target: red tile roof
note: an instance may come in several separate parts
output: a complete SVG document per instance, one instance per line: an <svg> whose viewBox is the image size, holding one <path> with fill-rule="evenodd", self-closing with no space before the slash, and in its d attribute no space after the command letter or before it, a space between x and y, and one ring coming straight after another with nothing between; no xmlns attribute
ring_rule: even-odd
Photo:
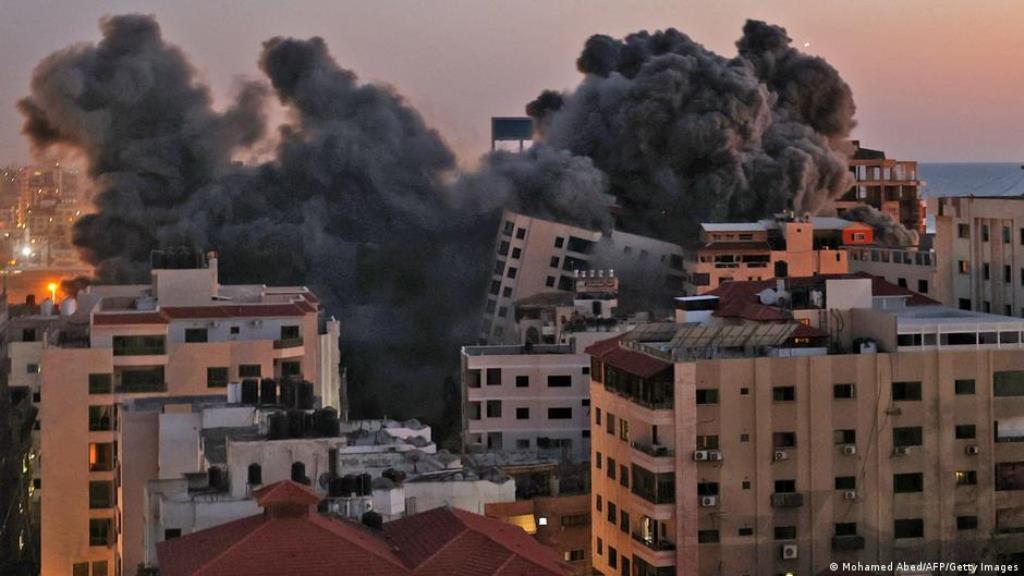
<svg viewBox="0 0 1024 576"><path fill-rule="evenodd" d="M556 553L537 542L516 526L460 510L437 509L386 524L382 534L352 522L336 520L319 514L313 509L320 496L306 487L287 480L260 489L255 495L265 513L159 543L156 550L162 576L331 576L342 574L377 576L489 576L566 575L571 569L557 559Z"/></svg>
<svg viewBox="0 0 1024 576"><path fill-rule="evenodd" d="M439 508L385 524L384 529L385 537L396 545L398 555L413 569L414 576L437 576L487 574L498 576L554 576L567 574L572 568L560 561L554 551L542 545L516 526L491 518L452 508Z"/></svg>
<svg viewBox="0 0 1024 576"><path fill-rule="evenodd" d="M653 376L664 370L670 368L672 364L641 352L620 347L620 337L610 339L598 342L586 348L585 352L607 364L631 374L645 378Z"/></svg>

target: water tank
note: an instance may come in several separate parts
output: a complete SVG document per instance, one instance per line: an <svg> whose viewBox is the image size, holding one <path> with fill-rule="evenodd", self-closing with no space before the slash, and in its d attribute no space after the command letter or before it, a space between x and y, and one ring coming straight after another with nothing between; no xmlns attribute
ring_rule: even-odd
<svg viewBox="0 0 1024 576"><path fill-rule="evenodd" d="M268 378L260 380L260 403L270 405L277 404L277 385L275 381Z"/></svg>
<svg viewBox="0 0 1024 576"><path fill-rule="evenodd" d="M288 413L288 424L289 436L292 438L300 438L304 436L306 415L304 412L297 410L290 410Z"/></svg>
<svg viewBox="0 0 1024 576"><path fill-rule="evenodd" d="M61 302L59 307L61 316L69 316L74 314L77 310L77 300L73 297L68 297Z"/></svg>
<svg viewBox="0 0 1024 576"><path fill-rule="evenodd" d="M354 495L357 491L358 480L356 475L349 474L342 477L342 482L341 486L342 492L342 496L346 497Z"/></svg>
<svg viewBox="0 0 1024 576"><path fill-rule="evenodd" d="M219 490L226 485L226 479L223 470L219 467L214 466L208 469L208 479L210 488Z"/></svg>
<svg viewBox="0 0 1024 576"><path fill-rule="evenodd" d="M53 314L54 303L50 298L46 298L48 299L43 300L40 307L40 314L44 316L49 316Z"/></svg>
<svg viewBox="0 0 1024 576"><path fill-rule="evenodd" d="M344 491L344 478L335 477L330 480L328 486L329 486L328 491L330 497L335 498L347 496L347 495Z"/></svg>
<svg viewBox="0 0 1024 576"><path fill-rule="evenodd" d="M259 399L258 381L254 379L246 379L242 381L242 391L241 398L243 404L257 404Z"/></svg>
<svg viewBox="0 0 1024 576"><path fill-rule="evenodd" d="M240 403L241 399L241 384L237 382L230 382L227 387L227 396L229 404L236 404Z"/></svg>
<svg viewBox="0 0 1024 576"><path fill-rule="evenodd" d="M291 470L291 480L295 482L306 483L305 465L302 461L292 463Z"/></svg>
<svg viewBox="0 0 1024 576"><path fill-rule="evenodd" d="M314 406L314 402L313 383L303 380L298 383L298 408L306 410L312 409Z"/></svg>
<svg viewBox="0 0 1024 576"><path fill-rule="evenodd" d="M337 410L333 408L329 407L320 411L319 420L319 432L322 437L338 437L340 434L340 423Z"/></svg>
<svg viewBox="0 0 1024 576"><path fill-rule="evenodd" d="M290 430L289 419L286 413L282 412L277 412L269 415L268 432L268 439L273 440L279 440L288 438Z"/></svg>
<svg viewBox="0 0 1024 576"><path fill-rule="evenodd" d="M262 472L260 464L256 463L251 463L248 467L247 481L249 485L258 485L262 484Z"/></svg>
<svg viewBox="0 0 1024 576"><path fill-rule="evenodd" d="M372 495L372 478L370 474L364 473L359 476L359 495L365 496Z"/></svg>
<svg viewBox="0 0 1024 576"><path fill-rule="evenodd" d="M296 407L296 401L297 397L296 392L296 383L290 380L286 379L280 382L280 403L284 408L289 409Z"/></svg>
<svg viewBox="0 0 1024 576"><path fill-rule="evenodd" d="M403 482L406 477L406 473L402 471L391 468L385 470L381 475L397 484Z"/></svg>
<svg viewBox="0 0 1024 576"><path fill-rule="evenodd" d="M374 530L379 531L383 529L383 518L381 514L375 511L371 510L364 513L361 518L362 524Z"/></svg>

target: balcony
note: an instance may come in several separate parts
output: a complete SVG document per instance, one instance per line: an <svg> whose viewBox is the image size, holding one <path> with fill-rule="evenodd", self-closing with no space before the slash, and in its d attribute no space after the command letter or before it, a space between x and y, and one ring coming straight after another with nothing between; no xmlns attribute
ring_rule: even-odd
<svg viewBox="0 0 1024 576"><path fill-rule="evenodd" d="M832 550L837 551L854 551L864 549L865 545L865 537L858 535L838 535L832 537Z"/></svg>
<svg viewBox="0 0 1024 576"><path fill-rule="evenodd" d="M634 441L632 444L632 448L651 457L660 458L664 457L669 458L674 455L674 451L666 446L654 444L650 444Z"/></svg>
<svg viewBox="0 0 1024 576"><path fill-rule="evenodd" d="M299 347L303 346L304 343L302 335L295 337L277 339L273 341L273 348L278 350Z"/></svg>
<svg viewBox="0 0 1024 576"><path fill-rule="evenodd" d="M794 492L792 493L775 493L771 495L771 506L774 508L797 508L803 506L803 494Z"/></svg>
<svg viewBox="0 0 1024 576"><path fill-rule="evenodd" d="M651 550L657 552L674 551L675 547L674 543L666 540L656 540L645 538L640 532L633 532L632 536L634 540Z"/></svg>

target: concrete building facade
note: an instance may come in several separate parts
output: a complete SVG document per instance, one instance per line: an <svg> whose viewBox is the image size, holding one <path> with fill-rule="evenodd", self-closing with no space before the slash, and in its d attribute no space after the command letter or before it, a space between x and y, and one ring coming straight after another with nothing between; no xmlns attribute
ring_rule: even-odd
<svg viewBox="0 0 1024 576"><path fill-rule="evenodd" d="M853 141L854 153L849 162L849 169L854 179L854 183L848 192L835 202L837 213L841 216L843 212L860 204L867 204L889 215L897 222L921 235L925 234L927 209L920 193L923 182L918 178L917 161L904 161L887 158L885 152L861 147L859 141Z"/></svg>
<svg viewBox="0 0 1024 576"><path fill-rule="evenodd" d="M120 407L125 401L153 396L224 396L230 385L244 379L266 378L307 380L320 405L337 407L342 403L338 365L325 366L323 359L337 355L337 322L322 322L317 298L304 287L270 288L264 286L222 285L218 282L216 257L181 253L156 255L150 285L93 287L79 293L70 303L62 305L68 321L44 334L40 370L41 456L44 462L41 483L42 575L89 574L96 576L134 572L135 566L126 562L125 536L142 534L142 528L121 515L123 505L142 501L140 484L124 481L160 465L154 453L135 449L143 436L130 436L118 441Z"/></svg>
<svg viewBox="0 0 1024 576"><path fill-rule="evenodd" d="M593 567L602 574L817 574L826 572L830 562L949 561L1024 564L1024 357L1021 347L1021 319L952 310L891 290L864 298L864 281L852 279L816 288L824 293L780 320L758 306L786 313L757 283L743 297L737 285L728 298L740 298L748 316L770 319L739 321L733 313L717 318L717 307L733 311L739 305L723 301L705 306L710 314L683 311L681 324L648 327L591 347ZM795 289L776 302L798 301Z"/></svg>

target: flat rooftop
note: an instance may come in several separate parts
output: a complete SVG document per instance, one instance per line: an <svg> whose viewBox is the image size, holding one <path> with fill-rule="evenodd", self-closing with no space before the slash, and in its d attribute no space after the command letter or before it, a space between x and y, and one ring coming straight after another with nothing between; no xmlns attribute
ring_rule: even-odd
<svg viewBox="0 0 1024 576"><path fill-rule="evenodd" d="M889 311L896 317L898 329L911 328L929 328L933 327L948 328L964 328L973 329L986 327L1024 329L1024 319L974 311L956 309L943 306L916 306Z"/></svg>
<svg viewBox="0 0 1024 576"><path fill-rule="evenodd" d="M496 356L519 355L541 355L564 354L573 354L572 346L568 345L534 345L530 346L516 345L496 345L494 346L467 346L463 347L463 354L470 356Z"/></svg>

